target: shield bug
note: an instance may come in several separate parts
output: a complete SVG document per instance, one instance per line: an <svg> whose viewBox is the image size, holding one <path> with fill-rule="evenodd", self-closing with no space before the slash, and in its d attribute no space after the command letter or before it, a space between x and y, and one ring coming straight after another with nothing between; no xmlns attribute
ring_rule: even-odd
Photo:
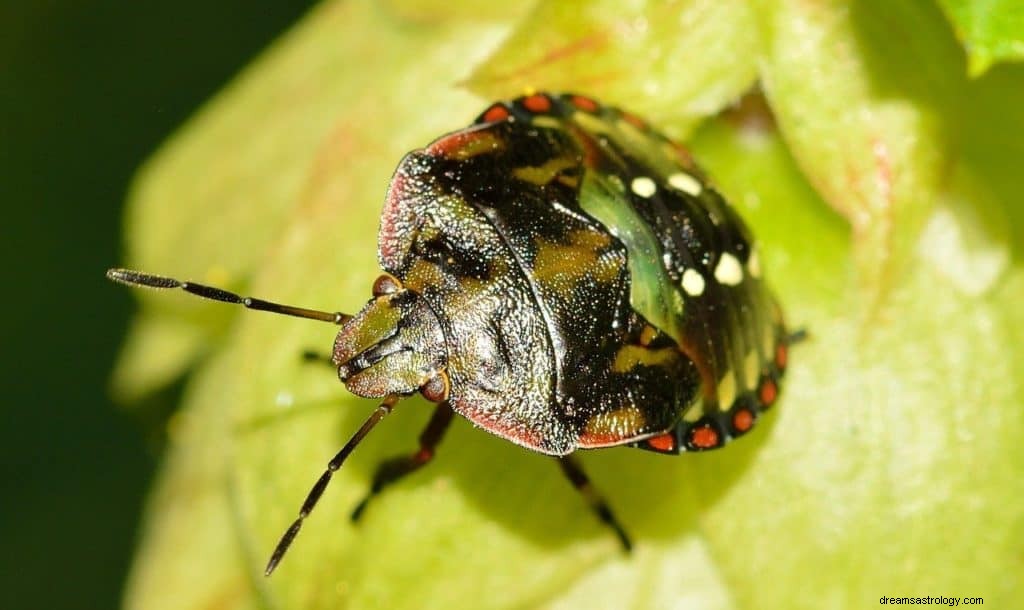
<svg viewBox="0 0 1024 610"><path fill-rule="evenodd" d="M776 401L790 341L778 306L763 283L757 247L744 223L697 167L685 148L666 139L634 116L582 96L538 93L490 105L473 124L408 154L398 166L387 193L379 234L379 260L385 273L373 283L371 300L355 315L304 309L241 296L218 288L122 269L109 270L108 278L131 285L181 289L199 296L260 310L339 324L331 358L341 380L353 394L383 401L328 465L272 554L265 572L272 573L343 461L401 398L418 392L437 405L414 453L387 461L378 467L368 494L352 514L357 519L369 500L386 486L429 462L456 412L492 434L557 459L565 474L628 550L629 537L571 455L575 450L630 446L666 454L715 449L748 432Z"/></svg>

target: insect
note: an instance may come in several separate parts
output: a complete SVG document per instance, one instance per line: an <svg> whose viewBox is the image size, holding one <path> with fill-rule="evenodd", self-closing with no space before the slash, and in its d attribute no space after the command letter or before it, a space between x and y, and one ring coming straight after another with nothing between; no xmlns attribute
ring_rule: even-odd
<svg viewBox="0 0 1024 610"><path fill-rule="evenodd" d="M383 401L330 462L275 549L264 572L273 572L329 483L350 453L402 398L418 392L437 405L415 452L386 461L377 468L369 493L352 514L355 520L380 490L430 462L456 412L486 431L557 460L567 477L628 550L632 546L626 532L571 454L576 450L629 446L666 454L715 449L750 431L762 414L776 402L790 341L778 306L762 281L758 250L746 226L698 168L685 148L666 139L634 116L579 95L536 93L490 105L473 124L408 154L398 165L387 193L379 234L379 259L384 272L373 284L371 300L355 315L300 308L242 296L214 287L123 269L108 270L109 279L132 285L182 289L195 295L260 310L340 324L330 359L350 392Z"/></svg>

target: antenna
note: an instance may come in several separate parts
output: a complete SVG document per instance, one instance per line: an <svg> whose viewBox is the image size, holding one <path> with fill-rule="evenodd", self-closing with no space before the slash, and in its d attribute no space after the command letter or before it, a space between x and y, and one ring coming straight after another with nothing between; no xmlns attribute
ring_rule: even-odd
<svg viewBox="0 0 1024 610"><path fill-rule="evenodd" d="M116 268L107 270L106 277L111 280L122 284L160 289L180 289L200 297L232 304L238 304L250 309L333 323L340 325L350 320L352 316L339 312L328 312L280 304L250 297L244 297L226 290L197 283L125 269Z"/></svg>
<svg viewBox="0 0 1024 610"><path fill-rule="evenodd" d="M347 322L353 316L339 312L329 312L290 306L250 297L244 297L226 290L202 284L127 269L115 268L107 270L106 277L112 281L128 285L160 289L181 289L191 294L204 298L243 306L250 309L339 324ZM265 575L269 576L280 562L300 530L304 521L310 514L325 490L333 475L342 465L352 451L386 415L390 413L399 399L399 395L390 395L385 398L377 408L328 464L326 469L313 486L302 505L297 518L285 532L274 550L265 570Z"/></svg>
<svg viewBox="0 0 1024 610"><path fill-rule="evenodd" d="M304 521L310 514L325 490L333 475L342 465L352 451L384 417L390 413L400 398L396 395L387 396L383 401L337 454L328 464L324 472L311 489L301 507L297 518L281 537L270 558L264 572L265 576L270 576L285 554L302 527Z"/></svg>

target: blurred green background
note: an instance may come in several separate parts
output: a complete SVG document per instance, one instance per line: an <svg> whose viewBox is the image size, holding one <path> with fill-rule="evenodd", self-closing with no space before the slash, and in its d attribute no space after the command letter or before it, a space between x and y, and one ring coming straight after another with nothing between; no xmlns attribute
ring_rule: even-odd
<svg viewBox="0 0 1024 610"><path fill-rule="evenodd" d="M142 161L206 99L312 4L312 2L138 2L90 0L0 1L0 201L7 216L0 245L9 270L3 317L3 410L0 437L0 608L117 608L147 486L160 453L163 408L151 405L137 413L113 404L107 393L109 371L132 308L130 294L103 279L105 268L120 261L121 210L131 177ZM167 395L158 404L175 404Z"/></svg>
<svg viewBox="0 0 1024 610"><path fill-rule="evenodd" d="M329 286L312 278L349 269L354 251L370 261L372 232L351 224L339 235L342 216L375 224L381 186L400 153L466 118L470 95L449 85L468 81L476 93L493 98L527 85L578 89L607 72L617 77L600 94L684 132L761 77L787 145L745 146L725 117L695 149L733 186L774 253L768 262L794 317L814 330L787 389L788 406L759 440L705 459L670 462L637 452L588 456L648 545L646 559L625 566L608 558L610 542L579 514L578 498L534 456L470 430L446 452L446 467L376 509L376 518L399 527L365 529L361 536L311 536L272 592L297 607L337 607L339 599L386 599L453 607L447 600L506 590L516 599L629 600L638 607L659 593L680 600L710 592L744 607L820 607L820 598L852 608L879 594L919 593L907 585L999 600L1020 599L1021 393L1020 241L1020 66L1000 66L971 82L953 30L931 3L810 3L686 3L689 9L712 7L693 36L677 37L673 24L694 14L675 5L639 6L633 20L612 0L597 1L584 21L560 3L548 3L504 39L507 5L494 5L494 23L483 27L459 11L435 14L436 0L404 2L399 16L348 0L320 13L218 109L217 116L181 147L183 167L164 162L148 200L202 216L193 226L218 247L221 228L270 219L309 236L278 252L257 280L310 304L366 290L373 268ZM231 0L215 4L21 2L0 4L0 197L15 218L1 243L15 269L4 319L6 375L2 449L0 608L115 607L176 389L130 412L107 399L106 381L131 308L130 292L107 284L102 271L120 260L121 206L133 173L175 128L310 4L254 6ZM268 333L281 322L252 319L222 350L245 361L237 370L213 370L193 401L189 443L228 437L236 454L228 461L199 454L171 472L172 501L161 506L138 600L180 608L172 593L210 576L194 598L224 605L223 585L244 582L295 506L266 499L299 496L308 484L292 468L336 448L340 430L352 428L355 400L249 434L226 437L228 412L257 422L277 387L303 387L298 403L344 393L329 376L307 385L294 355L314 331ZM886 275L870 273L859 287L848 266L873 269L867 254L888 252L890 228L909 247L918 244L917 226L937 198L954 237L930 235L924 263L894 285L891 306L866 342L857 325L869 291L886 289ZM205 222L225 197L193 197L188 166L226 158L233 151L258 152L229 167L234 223ZM363 494L370 465L387 451L387 440L413 437L413 419L383 430L331 487L336 502ZM601 60L547 61L553 45L624 24ZM239 206L288 183L321 157L329 164L311 188L270 213ZM216 476L230 468L240 511L229 515L213 489L193 490L191 474ZM820 193L845 217L883 219L877 231L849 239ZM649 56L669 58L649 81L665 95L633 96L652 76L629 68ZM209 545L211 535L234 527L251 547L239 563L235 547ZM979 294L948 283L994 267ZM149 214L134 235L165 236L163 216ZM801 211L799 231L764 201ZM153 258L178 262L179 252L151 239ZM425 89L446 102L424 115L419 96ZM407 506L427 503L429 522L404 518ZM271 338L284 356L263 359L254 348ZM352 138L326 156L317 148L327 136ZM1019 41L1019 22L1006 17L1001 38ZM999 212L986 222L950 210L985 210ZM759 24L769 31L765 48L746 33ZM261 590L244 585L233 590L243 604ZM311 565L347 565L343 579ZM315 92L294 98L292 86L311 84ZM488 60L475 64L496 41L506 40ZM971 10L969 0L946 0L945 5ZM664 489L669 476L693 482ZM890 195L901 218L888 217ZM476 573L462 571L471 552ZM509 501L527 497L544 508Z"/></svg>

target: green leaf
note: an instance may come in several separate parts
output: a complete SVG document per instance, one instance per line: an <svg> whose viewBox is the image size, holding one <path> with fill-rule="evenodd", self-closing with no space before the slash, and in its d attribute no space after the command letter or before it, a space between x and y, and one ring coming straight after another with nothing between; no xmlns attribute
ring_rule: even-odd
<svg viewBox="0 0 1024 610"><path fill-rule="evenodd" d="M477 68L468 82L472 90L492 99L517 95L530 88L597 94L606 103L615 103L667 126L674 136L687 134L698 122L738 99L755 82L759 40L752 10L745 0L663 2L657 1L622 2L618 0L603 0L579 3L540 2L494 54Z"/></svg>
<svg viewBox="0 0 1024 610"><path fill-rule="evenodd" d="M970 75L976 77L986 72L994 63L1002 61L1021 61L1024 57L1024 6L1017 0L937 0L939 4L952 24L958 38L966 49L969 60L968 67Z"/></svg>
<svg viewBox="0 0 1024 610"><path fill-rule="evenodd" d="M177 345L179 364L207 349L170 431L171 447L153 496L124 602L128 608L618 608L693 607L727 609L873 606L881 596L979 596L991 607L1012 607L1024 594L1020 550L1024 545L1024 408L1024 271L1020 262L1024 220L1019 177L1022 70L999 67L968 83L930 20L910 28L918 9L816 7L800 9L764 1L757 10L767 97L779 129L759 104L746 104L699 126L689 144L762 242L762 265L793 326L807 328L811 338L793 349L782 402L748 436L723 451L669 458L629 449L587 452L581 460L638 544L628 558L548 459L456 421L433 464L381 495L357 527L348 518L381 458L412 451L430 407L418 398L401 403L340 470L284 562L270 580L261 576L267 557L323 466L375 405L347 394L332 371L300 361L303 349L329 350L335 329L329 325L251 313L168 293L144 301L143 320L161 320L162 329L136 331L131 361L158 368L166 346ZM318 308L354 311L364 303L376 273L376 228L388 180L402 154L466 123L489 103L456 85L487 72L499 57L536 53L510 15L425 9L423 4L352 2L324 3L220 96L149 165L135 193L129 226L134 262L153 271L208 279L224 268L227 283L262 297ZM864 229L852 230L846 218L873 211L878 159L872 136L887 143L894 179L889 235L899 237L901 262L881 279L864 270ZM671 110L690 107L702 92L673 89L677 75L659 71L653 78L676 98L632 94L676 130L685 131L697 115ZM714 53L686 58L695 74L727 70ZM914 57L880 66L892 31ZM567 90L577 74L549 66L543 85ZM250 215L224 210L202 220L203 206L234 205L250 201ZM238 221L250 235L244 255L235 250ZM908 66L926 57L934 70L915 78ZM197 180L232 191L204 199ZM745 59L723 82L750 80ZM161 222L176 238L160 237Z"/></svg>
<svg viewBox="0 0 1024 610"><path fill-rule="evenodd" d="M764 87L782 133L806 176L829 204L852 224L854 253L865 299L877 305L908 268L916 239L942 186L943 172L951 161L942 117L956 114L960 83L956 77L959 57L939 15L923 3L857 2L792 3L781 0L765 0L760 3L760 15L767 45L762 71ZM902 41L898 54L893 52L891 40Z"/></svg>

